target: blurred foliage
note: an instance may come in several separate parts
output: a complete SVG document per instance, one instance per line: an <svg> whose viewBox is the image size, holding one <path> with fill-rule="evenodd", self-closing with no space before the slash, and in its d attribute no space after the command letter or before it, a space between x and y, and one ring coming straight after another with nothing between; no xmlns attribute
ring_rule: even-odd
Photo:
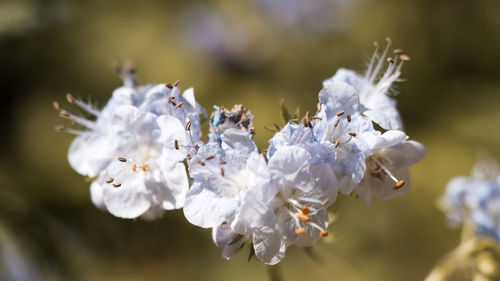
<svg viewBox="0 0 500 281"><path fill-rule="evenodd" d="M389 202L368 207L354 197L341 197L332 207L339 217L330 230L335 236L335 243L320 242L311 249L318 259L313 260L301 248L290 248L282 265L285 280L313 280L323 278L341 280L422 280L444 254L452 250L459 242L460 230L448 228L435 203L451 176L468 173L477 153L485 151L500 159L500 133L498 129L500 94L500 2L496 0L386 0L328 1L307 1L308 5L327 5L298 16L307 7L289 8L304 1L276 0L286 9L263 7L264 0L214 1L108 1L4 0L0 2L1 127L5 135L0 141L0 280L261 280L266 278L265 267L254 261L248 262L244 253L231 261L224 261L211 241L210 232L187 224L180 211L169 212L163 219L153 222L121 220L95 209L89 199L88 183L68 166L66 155L72 136L54 133L53 127L61 121L51 107L52 100L62 100L67 91L102 106L120 81L112 69L113 62L131 59L135 62L141 82L171 82L181 79L183 88L194 86L197 99L210 111L213 104L229 107L241 102L255 114L256 140L262 150L273 133L265 129L281 123L280 100L284 98L286 107L292 109L301 103L303 112L314 112L322 80L334 74L337 68L345 67L363 71L365 62L373 49L371 43L390 35L398 48L403 48L413 58L403 69L404 82L397 85L399 106L409 135L427 146L428 156L412 170L412 190L408 195ZM319 29L314 18L322 21ZM330 22L324 17L336 17Z"/></svg>

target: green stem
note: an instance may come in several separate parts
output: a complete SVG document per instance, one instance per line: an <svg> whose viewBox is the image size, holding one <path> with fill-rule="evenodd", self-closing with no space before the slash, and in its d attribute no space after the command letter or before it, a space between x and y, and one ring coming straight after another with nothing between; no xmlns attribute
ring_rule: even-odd
<svg viewBox="0 0 500 281"><path fill-rule="evenodd" d="M270 266L266 266L267 268L268 273L270 281L284 281L284 279L279 264L275 264L277 265Z"/></svg>

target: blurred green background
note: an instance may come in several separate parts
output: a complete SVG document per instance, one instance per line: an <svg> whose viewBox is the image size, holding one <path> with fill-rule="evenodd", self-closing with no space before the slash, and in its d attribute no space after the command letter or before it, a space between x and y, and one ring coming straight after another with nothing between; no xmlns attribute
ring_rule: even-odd
<svg viewBox="0 0 500 281"><path fill-rule="evenodd" d="M2 96L0 122L4 137L0 138L0 280L263 280L267 279L265 267L254 260L247 263L247 248L234 260L226 261L212 242L210 232L188 224L180 211L169 212L160 221L148 222L118 219L96 209L90 201L88 183L70 168L65 156L73 136L54 132L53 126L62 122L51 106L53 100L63 101L66 91L102 106L121 82L111 66L113 62L134 61L141 82L173 82L180 78L183 89L194 86L197 99L209 112L214 104L228 107L241 102L254 113L257 132L255 139L262 150L273 133L263 128L280 122L279 102L283 98L290 109L300 103L303 108L314 110L322 80L334 74L337 68L346 67L362 72L373 49L372 42L391 36L395 47L404 49L413 58L403 69L404 83L397 84L398 102L408 135L424 144L428 154L424 161L411 169L413 189L405 196L383 204L376 203L369 207L353 197L341 197L332 208L340 216L330 229L336 242L321 241L314 246L315 261L300 248L291 247L281 265L286 280L422 280L442 256L458 244L461 230L449 228L435 204L450 177L468 174L478 154L486 152L500 159L500 79L500 0L332 0L150 1L0 0L0 90Z"/></svg>

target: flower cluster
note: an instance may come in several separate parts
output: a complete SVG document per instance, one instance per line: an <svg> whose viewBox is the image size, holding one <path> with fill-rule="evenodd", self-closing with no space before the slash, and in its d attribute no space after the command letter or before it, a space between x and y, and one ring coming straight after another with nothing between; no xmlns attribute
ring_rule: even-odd
<svg viewBox="0 0 500 281"><path fill-rule="evenodd" d="M313 115L308 112L301 121L292 119L270 139L266 155L260 153L253 139L255 132L252 113L240 104L230 110L216 106L209 119L210 128L207 142L200 141L200 116L207 114L195 100L192 89L188 89L181 96L177 83L141 86L136 83L131 67L122 71L124 86L114 91L112 98L101 111L69 95L67 100L95 118L89 119L62 109L58 103L54 104L63 117L67 117L83 129L57 128L77 135L70 148L68 161L78 173L95 179L91 185L91 193L94 204L118 217L154 219L162 215L165 210L183 208L186 219L192 224L205 228L211 228L214 242L222 251L222 256L228 259L236 255L245 244L251 244L256 257L265 264L275 264L282 260L288 247L294 245L305 247L328 235L329 219L327 208L335 202L338 192L349 195L354 192L368 205L375 200L383 201L405 194L409 189L408 167L420 161L426 155L422 144L410 140L402 130L402 123L394 101L390 96L391 85L399 79L401 67L409 58L400 50L394 50L394 58L387 57L392 43L388 40L387 46L382 52L378 45L365 75L361 76L350 70L341 69L332 77L324 81L318 96L317 112Z"/></svg>
<svg viewBox="0 0 500 281"><path fill-rule="evenodd" d="M440 207L447 213L448 220L451 225L456 226L466 222L471 223L476 235L481 236L489 237L500 243L500 168L497 163L492 160L487 160L476 164L473 169L470 177L456 177L450 180L447 185L445 193L439 203Z"/></svg>

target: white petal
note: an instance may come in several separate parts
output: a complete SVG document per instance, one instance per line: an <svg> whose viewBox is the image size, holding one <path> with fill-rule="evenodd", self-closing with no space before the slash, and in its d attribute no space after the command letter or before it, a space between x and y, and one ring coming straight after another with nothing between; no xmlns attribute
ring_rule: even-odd
<svg viewBox="0 0 500 281"><path fill-rule="evenodd" d="M276 229L268 227L263 227L253 235L253 245L255 252L256 257L262 262L269 265L273 265L281 261L285 256L285 252L287 246L281 238L281 233Z"/></svg>
<svg viewBox="0 0 500 281"><path fill-rule="evenodd" d="M249 133L250 132L246 132L236 129L228 129L223 132L222 138L222 148L227 152L233 151L236 153L246 155L257 151L257 148Z"/></svg>
<svg viewBox="0 0 500 281"><path fill-rule="evenodd" d="M319 100L320 102L326 110L326 116L329 120L335 117L338 112L342 110L347 114L353 114L358 111L359 102L359 98L358 94L354 88L348 84L340 81L332 81L328 86L322 89L319 94Z"/></svg>
<svg viewBox="0 0 500 281"><path fill-rule="evenodd" d="M425 157L426 151L422 144L415 141L409 140L411 141L405 141L397 145L381 149L381 153L385 157L391 160L391 165L395 167L407 167L411 165L415 164L421 161Z"/></svg>
<svg viewBox="0 0 500 281"><path fill-rule="evenodd" d="M116 188L111 185L113 184L106 184L103 188L103 196L104 202L109 212L115 216L122 218L135 218L143 214L151 207L151 203L148 198L146 189L140 178L131 182L123 182L120 187Z"/></svg>
<svg viewBox="0 0 500 281"><path fill-rule="evenodd" d="M367 82L364 78L353 71L348 69L347 69L342 68L338 69L334 76L328 79L323 81L323 87L327 87L334 81L339 81L344 82L350 85L354 88L355 88L357 92L361 91L361 90Z"/></svg>
<svg viewBox="0 0 500 281"><path fill-rule="evenodd" d="M229 259L233 258L242 248L243 243L248 240L248 237L241 237L240 241L235 241L235 240L239 234L236 233L231 230L228 224L222 224L212 229L212 237L214 242L222 251L222 257Z"/></svg>
<svg viewBox="0 0 500 281"><path fill-rule="evenodd" d="M215 186L209 183L205 183L195 182L191 187L187 194L184 209L184 214L189 222L200 227L207 228L216 227L233 216L238 207L238 199L230 196L225 196L223 188L225 186Z"/></svg>
<svg viewBox="0 0 500 281"><path fill-rule="evenodd" d="M103 189L102 185L103 183L103 179L99 178L91 183L90 188L90 190L91 200L96 207L100 209L105 211L106 207L103 198Z"/></svg>
<svg viewBox="0 0 500 281"><path fill-rule="evenodd" d="M296 146L287 146L289 147L284 147L278 150L269 161L268 167L272 174L273 180L282 186L287 185L291 185L304 191L310 191L314 186L309 170L309 162L311 158L310 154L303 148Z"/></svg>
<svg viewBox="0 0 500 281"><path fill-rule="evenodd" d="M167 210L182 208L184 206L185 198L189 188L189 184L185 166L182 162L163 161L161 168L166 185L163 194L162 207Z"/></svg>

